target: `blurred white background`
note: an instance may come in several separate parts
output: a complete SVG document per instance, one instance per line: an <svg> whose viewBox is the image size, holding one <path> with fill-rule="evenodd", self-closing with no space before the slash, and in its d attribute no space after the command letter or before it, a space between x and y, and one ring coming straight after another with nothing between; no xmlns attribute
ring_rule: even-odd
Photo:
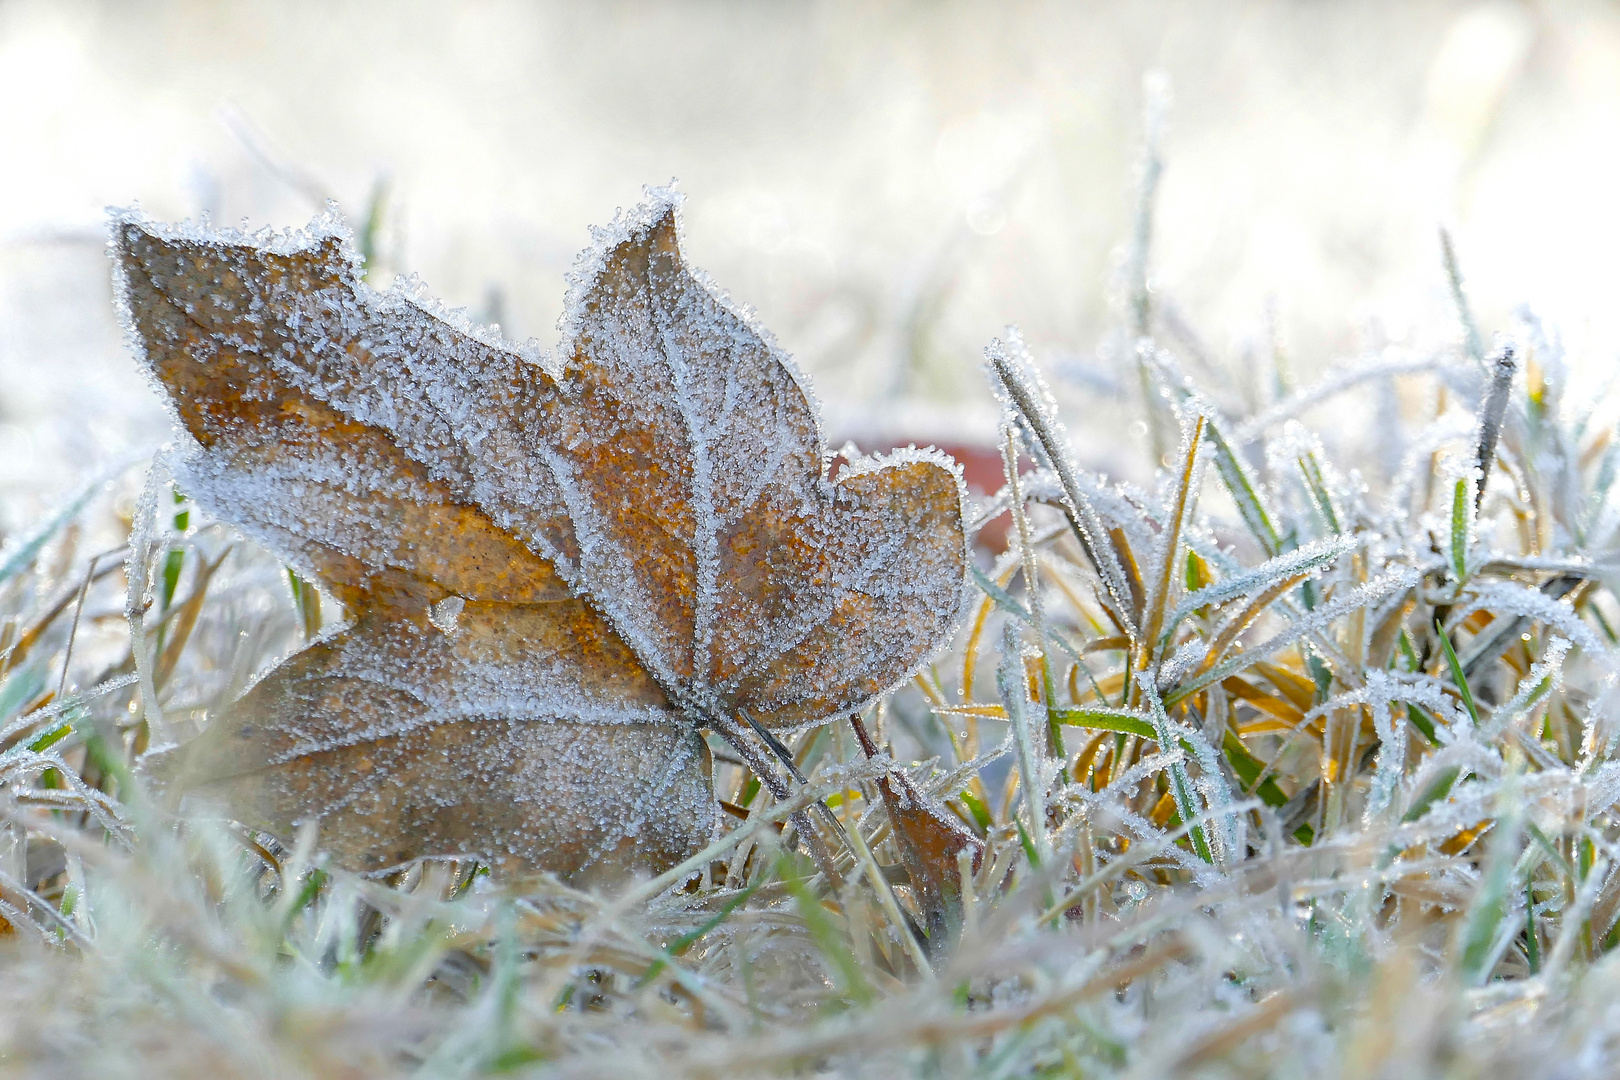
<svg viewBox="0 0 1620 1080"><path fill-rule="evenodd" d="M1138 407L1099 345L1119 322L1117 263L1131 231L1147 72L1163 72L1172 93L1151 259L1160 293L1219 360L1241 371L1259 342L1281 337L1299 379L1384 340L1454 334L1435 237L1438 224L1451 227L1482 325L1501 328L1513 304L1534 303L1576 348L1609 360L1620 329L1620 8L1611 3L1268 0L1068 3L731 2L557 4L0 2L0 528L16 528L107 460L163 442L167 423L120 340L103 251L103 207L138 202L154 216L299 226L330 196L358 223L381 191L381 269L419 274L432 292L517 336L553 342L567 268L595 224L673 175L685 190L688 254L759 315L811 374L834 438L962 443L993 437L994 414L978 370L983 344L1015 322L1059 383L1071 427L1098 465L1110 468Z"/></svg>

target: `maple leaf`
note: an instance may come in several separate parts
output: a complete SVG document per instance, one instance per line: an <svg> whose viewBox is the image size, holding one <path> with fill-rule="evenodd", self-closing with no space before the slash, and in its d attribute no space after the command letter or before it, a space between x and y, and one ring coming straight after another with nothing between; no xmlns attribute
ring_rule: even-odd
<svg viewBox="0 0 1620 1080"><path fill-rule="evenodd" d="M243 823L284 837L302 821L319 820L324 845L340 864L372 872L424 857L470 856L589 881L663 869L702 847L716 829L704 727L735 731L738 717L779 733L849 715L908 676L955 628L966 569L959 477L948 457L918 450L854 462L831 480L813 402L786 354L681 257L675 195L651 191L651 202L600 231L572 274L562 345L552 361L438 307L409 284L380 293L366 286L349 233L333 213L299 233L242 235L118 215L112 225L115 265L136 348L171 403L185 440L177 477L193 498L328 587L354 621L275 668L196 738L166 754L152 770L172 790L217 802Z"/></svg>

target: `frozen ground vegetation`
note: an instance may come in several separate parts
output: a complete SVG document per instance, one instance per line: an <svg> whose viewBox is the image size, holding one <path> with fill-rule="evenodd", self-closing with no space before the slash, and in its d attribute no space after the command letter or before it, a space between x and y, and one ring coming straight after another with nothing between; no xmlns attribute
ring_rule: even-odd
<svg viewBox="0 0 1620 1080"><path fill-rule="evenodd" d="M282 838L169 818L145 798L135 770L154 723L202 723L269 666L343 618L330 599L140 469L91 485L0 555L0 1074L31 1077L754 1076L1612 1076L1620 1057L1620 772L1614 481L1620 455L1611 403L1553 332L1527 313L1491 343L1474 323L1449 245L1442 265L1456 321L1439 345L1384 344L1306 388L1291 388L1279 351L1240 379L1210 360L1147 285L1147 213L1126 257L1120 335L1101 355L1136 388L1158 477L1150 490L1089 473L1067 442L1084 409L1062 410L1016 335L986 350L989 388L1004 404L1005 487L975 506L974 602L950 652L854 725L824 725L787 741L800 786L782 801L714 738L720 839L674 871L613 894L576 890L549 879L499 880L476 863L429 863L370 879L325 864L316 835ZM879 791L884 783L936 799L979 837L930 883L912 880ZM1376 461L1333 460L1305 416L1377 432ZM807 858L804 827L819 829L831 862Z"/></svg>

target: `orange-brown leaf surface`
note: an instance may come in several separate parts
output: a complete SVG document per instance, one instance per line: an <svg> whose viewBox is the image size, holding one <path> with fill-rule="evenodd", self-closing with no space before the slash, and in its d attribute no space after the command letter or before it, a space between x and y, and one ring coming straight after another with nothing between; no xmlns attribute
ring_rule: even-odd
<svg viewBox="0 0 1620 1080"><path fill-rule="evenodd" d="M746 711L759 725L782 732L847 715L905 678L947 637L959 616L966 562L959 481L948 459L922 451L854 463L831 481L813 403L786 355L681 258L674 196L655 192L651 203L600 231L572 274L563 345L549 360L449 314L407 287L380 293L365 285L348 233L329 217L302 233L246 235L158 225L132 213L114 222L120 289L139 352L175 409L185 442L180 481L195 499L327 586L354 621L273 670L195 740L169 752L154 770L173 790L217 801L244 823L285 837L299 822L319 820L324 844L344 866L377 871L420 857L467 855L590 881L665 868L708 841L716 813L700 729Z"/></svg>

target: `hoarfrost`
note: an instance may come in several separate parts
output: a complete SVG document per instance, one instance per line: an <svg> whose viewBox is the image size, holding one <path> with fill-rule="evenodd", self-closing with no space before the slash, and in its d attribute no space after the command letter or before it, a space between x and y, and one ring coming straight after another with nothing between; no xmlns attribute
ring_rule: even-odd
<svg viewBox="0 0 1620 1080"><path fill-rule="evenodd" d="M273 672L192 752L165 766L192 786L226 785L281 829L321 804L338 813L400 785L355 778L360 754L375 767L383 744L447 761L434 786L396 761L385 772L411 777L429 803L459 805L449 788L482 774L513 800L524 757L556 759L547 781L576 810L590 804L587 778L605 779L610 754L646 755L655 744L683 768L648 799L676 799L647 818L713 825L713 805L688 813L700 755L673 749L680 740L743 709L765 726L782 732L847 715L910 676L955 627L966 598L962 479L953 461L929 449L858 460L829 480L815 405L792 363L751 317L685 264L678 243L679 196L661 188L602 230L571 272L562 343L550 360L438 306L414 280L379 295L364 284L348 230L332 211L303 231L259 235L153 223L135 211L114 215L112 247L129 330L186 437L176 472L191 497L330 588L358 622ZM400 855L386 821L362 815L375 842L353 856L368 866ZM246 795L239 777L269 768L268 794ZM459 759L460 741L491 740L487 756ZM536 846L510 839L488 843L535 859ZM698 839L670 825L671 852ZM620 837L637 837L641 819L621 818ZM563 768L565 748L586 756Z"/></svg>

